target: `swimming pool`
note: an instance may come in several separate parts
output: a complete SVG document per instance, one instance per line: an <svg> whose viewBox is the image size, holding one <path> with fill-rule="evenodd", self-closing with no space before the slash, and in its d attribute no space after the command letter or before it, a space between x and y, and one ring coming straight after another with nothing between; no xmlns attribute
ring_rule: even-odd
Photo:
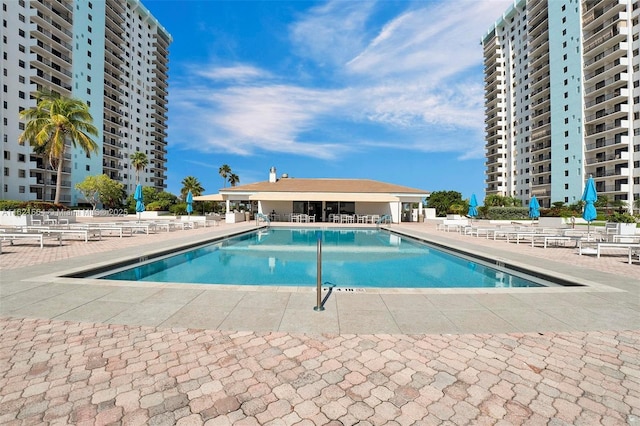
<svg viewBox="0 0 640 426"><path fill-rule="evenodd" d="M317 239L322 239L322 282L328 282L339 287L356 288L480 288L542 287L546 285L542 281L515 271L510 271L467 256L456 255L390 231L374 229L347 229L267 228L233 237L136 265L100 274L94 277L109 280L274 286L315 286L317 277Z"/></svg>

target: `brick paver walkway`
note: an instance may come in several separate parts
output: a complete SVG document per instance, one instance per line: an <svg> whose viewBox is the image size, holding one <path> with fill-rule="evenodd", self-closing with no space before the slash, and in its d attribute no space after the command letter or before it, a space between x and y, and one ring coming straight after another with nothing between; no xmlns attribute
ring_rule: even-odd
<svg viewBox="0 0 640 426"><path fill-rule="evenodd" d="M640 423L640 338L637 332L416 336L392 335L294 335L282 333L225 332L206 330L178 330L5 318L0 323L0 423L5 425L42 423L90 425L123 424L236 425L339 425L488 424L623 425Z"/></svg>
<svg viewBox="0 0 640 426"><path fill-rule="evenodd" d="M640 425L640 330L623 330L559 333L408 335L369 334L350 335L241 332L189 329L174 329L0 317L0 424L156 425L357 425L484 425ZM98 242L65 243L64 247L39 247L17 244L0 256L0 268L9 269L152 242L157 243L177 237L177 233L160 233L150 237L107 238ZM513 245L511 249L543 259L570 262L630 277L637 276L638 265L627 265L616 257L597 259L577 255L570 249L544 249ZM474 244L503 247L507 243L474 238ZM471 238L451 233L450 238ZM205 233L205 229L184 232Z"/></svg>

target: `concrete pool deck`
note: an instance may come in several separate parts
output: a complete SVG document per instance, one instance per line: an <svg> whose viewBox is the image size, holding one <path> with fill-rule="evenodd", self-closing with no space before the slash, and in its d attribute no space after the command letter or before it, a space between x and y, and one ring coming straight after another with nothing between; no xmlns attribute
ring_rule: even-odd
<svg viewBox="0 0 640 426"><path fill-rule="evenodd" d="M4 245L0 260L0 423L58 422L104 424L114 421L130 424L267 424L327 424L331 419L346 424L399 424L476 423L535 424L556 418L558 424L637 423L640 414L640 264L627 265L625 256L577 256L575 248L539 248L438 231L430 224L391 225L392 229L435 242L469 250L591 284L587 287L518 289L501 289L332 292L323 312L315 312L316 294L308 289L288 288L266 289L189 285L118 283L62 278L59 274L171 248L251 228L252 222L121 238L105 237L102 241L66 242L64 246Z"/></svg>

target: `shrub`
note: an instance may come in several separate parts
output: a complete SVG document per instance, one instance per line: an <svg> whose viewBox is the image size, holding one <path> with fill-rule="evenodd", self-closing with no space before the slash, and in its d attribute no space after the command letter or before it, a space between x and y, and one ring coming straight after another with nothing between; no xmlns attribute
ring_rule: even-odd
<svg viewBox="0 0 640 426"><path fill-rule="evenodd" d="M529 212L528 208L520 207L489 207L487 210L487 218L491 220L524 220L529 219Z"/></svg>
<svg viewBox="0 0 640 426"><path fill-rule="evenodd" d="M162 211L166 210L161 202L160 202L154 201L156 202L152 202L147 205L145 205L145 210L148 211Z"/></svg>
<svg viewBox="0 0 640 426"><path fill-rule="evenodd" d="M635 223L637 222L636 218L632 215L628 213L624 213L614 212L614 213L608 216L607 219L608 222L623 223Z"/></svg>
<svg viewBox="0 0 640 426"><path fill-rule="evenodd" d="M3 200L2 200L0 202L0 210L11 211L17 211L17 214L42 214L43 212L62 211L70 210L69 208L60 204L55 204L50 202L34 201Z"/></svg>
<svg viewBox="0 0 640 426"><path fill-rule="evenodd" d="M178 203L170 206L169 208L169 212L174 215L186 215L187 213L186 209L187 205L187 204L183 202L184 203Z"/></svg>

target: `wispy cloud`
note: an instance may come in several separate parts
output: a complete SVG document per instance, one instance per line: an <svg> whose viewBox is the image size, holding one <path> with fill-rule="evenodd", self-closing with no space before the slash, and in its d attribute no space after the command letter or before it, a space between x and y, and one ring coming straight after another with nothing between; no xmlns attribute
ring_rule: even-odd
<svg viewBox="0 0 640 426"><path fill-rule="evenodd" d="M294 51L301 57L310 59L322 66L340 67L360 51L366 44L367 22L375 6L375 2L367 2L359 1L349 2L333 0L311 9L290 27L290 37Z"/></svg>
<svg viewBox="0 0 640 426"><path fill-rule="evenodd" d="M272 76L266 71L252 66L239 64L241 65L201 69L201 67L192 67L191 71L193 75L214 81L215 82L226 82L230 81L239 82L247 82Z"/></svg>
<svg viewBox="0 0 640 426"><path fill-rule="evenodd" d="M461 158L482 156L483 101L482 54L479 38L493 21L509 4L510 0L460 1L452 2L416 2L386 22L373 26L376 3L333 1L311 9L290 26L290 38L293 51L304 61L311 61L321 68L326 79L314 88L255 65L238 63L227 66L199 64L188 82L179 80L171 88L172 121L169 130L192 148L248 155L264 152L295 154L318 158L332 158L347 151L382 145L424 151L451 151L460 153ZM334 119L352 130L340 132L325 129ZM385 130L377 133L357 134L359 125Z"/></svg>

